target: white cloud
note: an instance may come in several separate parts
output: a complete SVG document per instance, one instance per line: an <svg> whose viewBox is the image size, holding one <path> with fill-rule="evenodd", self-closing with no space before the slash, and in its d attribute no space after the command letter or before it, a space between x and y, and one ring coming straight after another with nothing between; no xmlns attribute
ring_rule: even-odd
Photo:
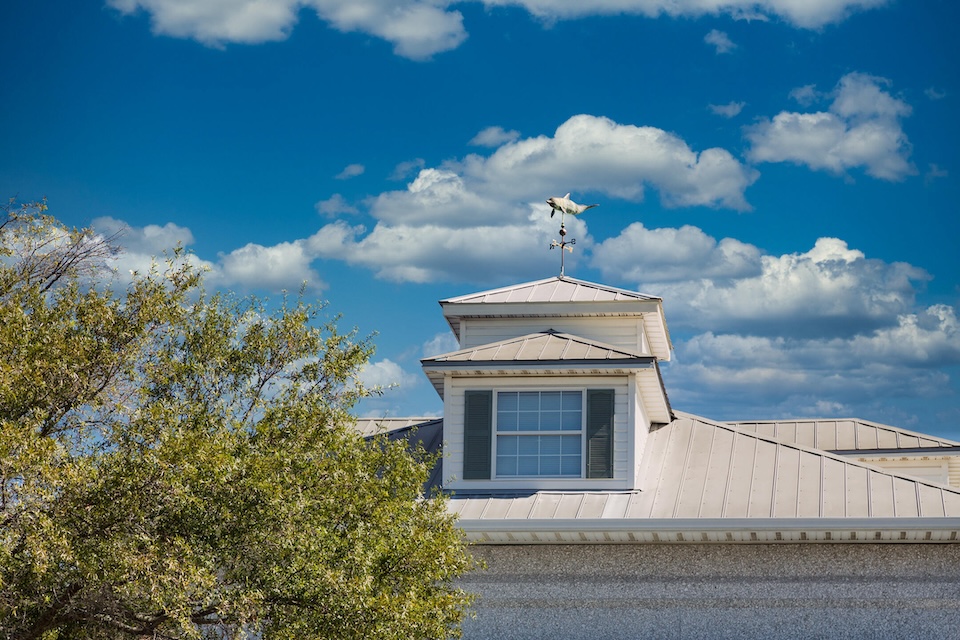
<svg viewBox="0 0 960 640"><path fill-rule="evenodd" d="M398 163L388 178L391 180L403 180L418 172L426 166L425 160L421 158L417 158L412 160Z"/></svg>
<svg viewBox="0 0 960 640"><path fill-rule="evenodd" d="M360 164L348 164L341 172L335 176L335 179L340 180L344 180L362 175L365 171L364 165Z"/></svg>
<svg viewBox="0 0 960 640"><path fill-rule="evenodd" d="M426 59L434 54L456 48L467 36L462 24L463 16L459 11L449 10L441 3L417 0L107 0L108 5L124 14L132 14L141 9L150 14L152 30L157 34L194 39L209 46L220 47L227 43L256 43L286 39L296 22L300 11L305 8L313 9L319 17L341 32L361 32L383 39L392 44L397 55L414 59Z"/></svg>
<svg viewBox="0 0 960 640"><path fill-rule="evenodd" d="M704 333L677 344L677 362L668 367L667 376L672 399L683 400L696 407L700 402L720 403L720 413L729 413L735 406L740 418L750 406L762 407L767 417L772 412L796 416L849 415L851 405L877 408L889 397L932 397L949 392L949 376L940 368L960 364L960 334L954 308L944 305L936 305L926 309L898 316L895 325L845 337L803 338Z"/></svg>
<svg viewBox="0 0 960 640"><path fill-rule="evenodd" d="M150 224L143 227L135 227L122 220L103 215L92 220L90 227L103 237L116 237L116 243L122 251L111 259L110 266L116 274L120 283L126 283L130 281L132 271L142 274L148 273L155 264L162 265L166 257L172 255L172 251L178 246L186 248L194 243L194 237L190 229L171 222L162 225ZM213 271L213 265L196 257L192 254L186 254L181 261L209 271Z"/></svg>
<svg viewBox="0 0 960 640"><path fill-rule="evenodd" d="M499 126L492 126L484 129L471 139L469 144L477 146L492 147L497 147L505 143L512 142L519 138L520 134L516 129L508 131Z"/></svg>
<svg viewBox="0 0 960 640"><path fill-rule="evenodd" d="M385 192L369 200L369 214L378 221L371 229L339 223L326 226L308 240L312 254L374 269L379 277L397 281L429 282L444 279L491 283L500 278L534 277L559 266L559 254L544 251L557 236L556 222L550 220L544 197L568 192L599 194L640 202L648 185L657 189L665 205L724 207L740 210L748 208L743 190L758 176L723 149L692 150L680 137L656 128L618 124L608 119L580 114L560 125L552 137L544 135L505 142L490 155L472 154L439 167L422 169L405 189ZM573 254L565 256L566 265L573 267L593 243L583 219L568 219L567 232L578 241ZM733 250L733 241L724 241L723 250Z"/></svg>
<svg viewBox="0 0 960 640"><path fill-rule="evenodd" d="M716 54L722 54L730 52L738 46L731 41L727 33L713 28L704 38L704 42L715 47Z"/></svg>
<svg viewBox="0 0 960 640"><path fill-rule="evenodd" d="M789 92L789 97L797 102L802 106L807 107L822 99L825 96L820 92L816 90L816 85L810 84L795 88Z"/></svg>
<svg viewBox="0 0 960 640"><path fill-rule="evenodd" d="M942 169L937 163L929 163L927 171L924 176L924 182L928 185L937 179L950 176L948 170Z"/></svg>
<svg viewBox="0 0 960 640"><path fill-rule="evenodd" d="M754 162L792 162L806 165L812 169L844 174L848 169L863 167L867 174L880 179L898 180L917 172L908 159L912 148L900 124L900 119L911 114L911 106L887 93L888 80L852 72L841 79L834 93L834 99L829 111L810 113L782 112L770 120L764 120L746 129L746 136L752 144L747 156Z"/></svg>
<svg viewBox="0 0 960 640"><path fill-rule="evenodd" d="M341 194L335 193L329 199L319 201L314 205L317 212L331 218L341 213L354 214L358 213L358 209L348 203Z"/></svg>
<svg viewBox="0 0 960 640"><path fill-rule="evenodd" d="M606 278L660 283L708 279L713 282L758 276L761 272L761 253L756 247L731 238L725 238L718 242L698 228L687 225L680 228L646 229L642 223L637 222L630 225L617 236L603 241L594 248L591 265L600 269Z"/></svg>
<svg viewBox="0 0 960 640"><path fill-rule="evenodd" d="M225 254L220 253L218 267L212 278L215 283L230 286L238 286L245 289L264 289L272 291L286 290L297 291L304 283L308 289L315 291L327 287L319 275L309 266L315 257L306 251L306 242L302 240L291 241L269 246L251 243Z"/></svg>
<svg viewBox="0 0 960 640"><path fill-rule="evenodd" d="M613 15L630 14L654 17L664 15L674 17L697 17L705 15L725 14L738 19L762 20L779 19L801 28L817 29L827 24L839 22L855 12L885 5L890 0L594 0L590 2L571 2L567 0L482 0L486 6L522 6L534 15L543 19L569 19L594 15Z"/></svg>
<svg viewBox="0 0 960 640"><path fill-rule="evenodd" d="M739 102L731 102L724 105L720 105L710 104L709 107L712 113L728 118L732 118L740 114L746 103L741 101Z"/></svg>
<svg viewBox="0 0 960 640"><path fill-rule="evenodd" d="M494 283L509 278L537 277L554 264L559 265L559 258L547 250L551 239L556 238L556 226L549 218L546 205L530 210L527 219L509 225L485 226L480 219L478 225L459 228L429 224L414 226L378 223L370 233L364 236L365 228L337 222L325 226L309 239L311 249L323 257L343 260L350 264L373 269L378 277L391 281L424 282L443 280ZM591 241L581 220L573 219L566 224L571 237L578 238L578 247L589 249ZM574 266L580 258L579 253L566 256L567 265Z"/></svg>
<svg viewBox="0 0 960 640"><path fill-rule="evenodd" d="M928 87L923 93L931 100L940 100L946 97L947 93L945 90L934 87Z"/></svg>
<svg viewBox="0 0 960 640"><path fill-rule="evenodd" d="M208 46L221 47L229 43L252 44L286 39L296 24L301 11L308 8L337 31L365 33L389 42L397 55L413 59L427 59L435 54L457 48L467 37L462 14L450 8L455 4L452 0L105 0L107 5L125 15L143 11L150 15L152 31L156 34L196 40ZM800 28L817 29L827 24L839 22L852 13L887 4L888 0L601 0L577 3L565 0L476 0L487 6L519 6L547 22L562 19L629 14L647 16L696 17L706 15L725 14L738 19L761 20L778 19Z"/></svg>
<svg viewBox="0 0 960 640"><path fill-rule="evenodd" d="M822 335L850 335L858 331L892 325L900 314L907 313L914 303L916 282L929 279L928 273L906 263L887 263L874 259L867 259L862 252L850 249L844 241L834 238L820 238L810 251L776 256L761 256L759 274L728 280L695 277L685 281L659 283L643 280L643 288L670 301L671 322L676 325L712 330L801 336Z"/></svg>
<svg viewBox="0 0 960 640"><path fill-rule="evenodd" d="M694 151L678 136L658 128L617 123L607 118L577 114L559 126L552 137L542 135L505 144L488 157L470 155L454 167L477 188L509 198L530 198L542 193L557 195L571 191L592 191L634 201L643 200L645 184L656 187L665 206L694 206L701 205L745 210L750 209L743 192L757 177L756 173L739 162L725 149L716 148Z"/></svg>
<svg viewBox="0 0 960 640"><path fill-rule="evenodd" d="M359 379L366 388L379 387L385 388L396 387L403 389L417 385L421 379L420 375L406 371L398 364L388 359L384 359L379 361L366 363L359 372Z"/></svg>
<svg viewBox="0 0 960 640"><path fill-rule="evenodd" d="M423 344L422 351L424 357L430 357L455 351L459 349L459 344L454 334L450 331L445 331L434 335L435 336Z"/></svg>

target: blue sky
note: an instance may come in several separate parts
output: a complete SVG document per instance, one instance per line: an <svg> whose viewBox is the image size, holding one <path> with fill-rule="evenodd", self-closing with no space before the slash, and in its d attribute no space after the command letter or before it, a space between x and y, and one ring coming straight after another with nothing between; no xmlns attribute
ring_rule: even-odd
<svg viewBox="0 0 960 640"><path fill-rule="evenodd" d="M0 193L26 200L47 197L51 212L69 224L125 233L121 275L181 241L209 268L208 286L274 297L301 286L362 333L376 332L377 353L364 375L367 382L400 385L360 408L367 415L437 415L442 405L419 368L419 359L455 347L436 300L558 274L559 254L546 248L558 232L544 199L570 192L576 201L601 204L567 225L577 244L565 267L567 275L662 296L676 355L662 370L673 407L719 419L854 416L960 439L959 220L959 44L951 33L960 15L956 2L860 0L606 0L580 4L565 0L116 0L63 3L46 0L10 0L1 6L0 79L4 95L0 110Z"/></svg>

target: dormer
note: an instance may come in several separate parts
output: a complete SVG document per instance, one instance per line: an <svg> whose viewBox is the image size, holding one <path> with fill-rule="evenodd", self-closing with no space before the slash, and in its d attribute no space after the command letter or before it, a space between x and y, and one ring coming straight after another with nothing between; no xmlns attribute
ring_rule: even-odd
<svg viewBox="0 0 960 640"><path fill-rule="evenodd" d="M650 426L671 421L672 415L657 361L670 359L670 342L659 298L563 277L559 277L440 301L443 312L459 342L460 350L422 360L424 370L444 402L444 432L443 487L458 491L543 490L637 490L640 464Z"/></svg>
<svg viewBox="0 0 960 640"><path fill-rule="evenodd" d="M661 298L561 276L439 301L444 315L462 349L548 329L596 340L635 353L653 356L662 361L669 361L672 347L664 316Z"/></svg>

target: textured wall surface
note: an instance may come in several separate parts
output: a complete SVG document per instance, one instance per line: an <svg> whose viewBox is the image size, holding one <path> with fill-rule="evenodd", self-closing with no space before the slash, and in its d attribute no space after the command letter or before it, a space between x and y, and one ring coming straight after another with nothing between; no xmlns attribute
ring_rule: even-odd
<svg viewBox="0 0 960 640"><path fill-rule="evenodd" d="M473 553L487 563L487 570L475 572L462 581L464 587L480 596L475 607L477 617L464 623L465 639L515 639L764 638L960 638L960 545L924 544L805 544L759 545L558 545L474 546Z"/></svg>

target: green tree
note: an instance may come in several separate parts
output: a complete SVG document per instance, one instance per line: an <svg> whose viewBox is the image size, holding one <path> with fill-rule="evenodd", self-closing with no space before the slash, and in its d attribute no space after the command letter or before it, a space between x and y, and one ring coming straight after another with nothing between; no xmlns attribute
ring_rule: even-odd
<svg viewBox="0 0 960 640"><path fill-rule="evenodd" d="M430 459L426 454L383 439L365 440L353 430L349 409L367 392L355 378L373 350L369 341L338 332L333 321L323 321L321 308L287 298L276 312L253 299L204 293L200 276L179 251L162 266L136 277L123 293L113 293L106 265L114 252L112 240L66 228L43 213L46 205L18 206L10 202L0 232L0 636L15 638L438 638L456 636L470 598L452 582L472 564L441 496L422 494Z"/></svg>

